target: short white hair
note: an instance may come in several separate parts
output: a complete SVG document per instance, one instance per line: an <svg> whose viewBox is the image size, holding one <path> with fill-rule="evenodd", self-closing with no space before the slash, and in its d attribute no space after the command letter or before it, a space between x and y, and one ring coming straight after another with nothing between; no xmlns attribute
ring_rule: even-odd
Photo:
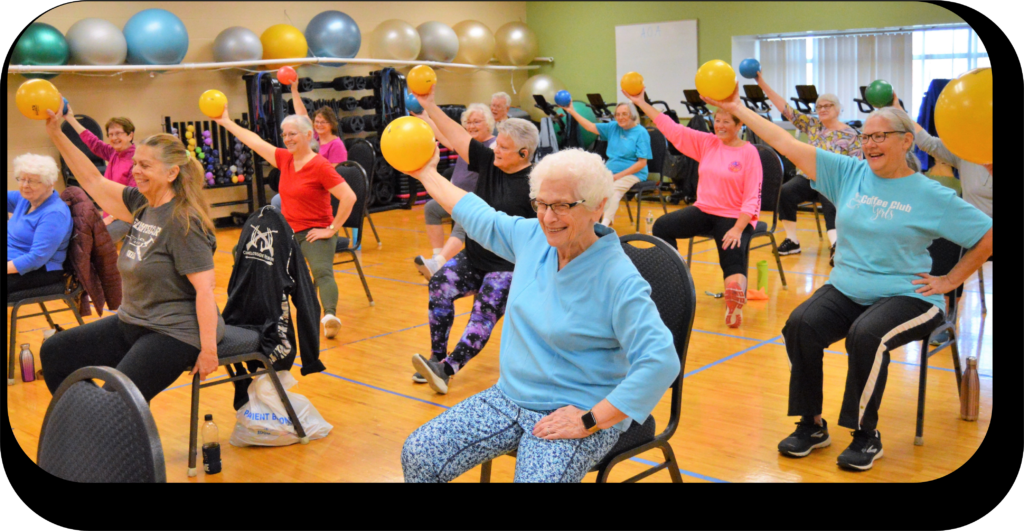
<svg viewBox="0 0 1024 531"><path fill-rule="evenodd" d="M57 180L59 173L57 164L53 158L49 156L39 155L28 153L16 157L13 161L14 178L17 179L23 174L38 176L43 184L53 187Z"/></svg>
<svg viewBox="0 0 1024 531"><path fill-rule="evenodd" d="M517 151L525 148L528 151L526 159L532 159L539 143L539 132L536 126L530 121L518 118L510 118L497 125L498 133L507 135L513 142Z"/></svg>
<svg viewBox="0 0 1024 531"><path fill-rule="evenodd" d="M823 101L827 101L833 104L838 111L842 111L842 106L838 97L835 94L827 93L819 95L819 96L815 104L816 106Z"/></svg>
<svg viewBox="0 0 1024 531"><path fill-rule="evenodd" d="M284 126L289 124L293 125L298 129L300 134L304 136L314 131L312 122L308 116L294 114L286 117L281 123L281 127L283 131ZM314 138L311 138L309 142L310 148L318 152L318 144Z"/></svg>
<svg viewBox="0 0 1024 531"><path fill-rule="evenodd" d="M491 96L492 103L495 98L500 98L504 99L506 107L511 107L512 103L512 99L511 96L504 92L497 92Z"/></svg>
<svg viewBox="0 0 1024 531"><path fill-rule="evenodd" d="M892 130L902 133L910 133L912 136L912 140L910 147L905 153L905 158L908 166L914 171L919 173L921 169L920 161L917 157L915 151L915 142L913 142L916 138L915 127L915 123L904 110L890 106L876 109L868 115L865 123L873 118L878 117L885 119Z"/></svg>
<svg viewBox="0 0 1024 531"><path fill-rule="evenodd" d="M530 176L530 198L535 200L544 180L550 178L568 179L577 198L584 201L583 205L590 211L596 211L603 200L611 196L613 189L613 174L606 166L599 155L577 148L569 148L544 157L532 170Z"/></svg>
<svg viewBox="0 0 1024 531"><path fill-rule="evenodd" d="M475 113L481 113L487 124L488 130L493 131L495 128L495 120L493 114L488 106L480 103L471 103L462 114L460 120L463 127L466 127L470 116Z"/></svg>
<svg viewBox="0 0 1024 531"><path fill-rule="evenodd" d="M615 109L617 113L618 108L624 106L628 109L630 114L630 118L635 122L639 120L638 112L635 106L632 102L621 102L616 105Z"/></svg>

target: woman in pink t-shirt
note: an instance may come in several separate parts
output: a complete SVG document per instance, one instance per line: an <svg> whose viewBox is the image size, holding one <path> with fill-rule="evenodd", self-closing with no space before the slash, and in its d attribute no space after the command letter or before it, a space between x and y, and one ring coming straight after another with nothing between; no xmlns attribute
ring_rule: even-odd
<svg viewBox="0 0 1024 531"><path fill-rule="evenodd" d="M726 322L730 328L740 327L747 284L746 249L761 208L762 167L757 149L739 137L743 124L734 116L719 109L714 116L715 134L700 132L676 123L645 102L643 93L633 96L623 93L640 109L653 120L657 127L678 150L699 163L697 201L694 206L673 212L658 219L653 228L653 234L674 246L677 240L710 233L714 235L725 280Z"/></svg>
<svg viewBox="0 0 1024 531"><path fill-rule="evenodd" d="M337 116L331 108L324 106L315 111L311 118L308 114L298 90L298 82L290 85L296 115L304 116L312 120L314 131L314 139L319 142L319 154L335 165L348 160L346 147L339 137L339 124ZM371 168L366 168L367 173L371 172Z"/></svg>

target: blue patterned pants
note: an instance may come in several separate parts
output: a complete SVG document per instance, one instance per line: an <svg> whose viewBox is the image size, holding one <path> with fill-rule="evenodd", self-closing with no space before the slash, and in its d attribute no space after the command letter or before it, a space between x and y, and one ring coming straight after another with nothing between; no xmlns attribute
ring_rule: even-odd
<svg viewBox="0 0 1024 531"><path fill-rule="evenodd" d="M514 482L553 483L579 483L590 469L614 447L621 433L614 428L599 431L583 439L560 440L548 441L531 435L534 425L550 413L533 411L519 407L495 386L465 400L416 430L406 439L402 454L402 462L406 483L433 483L448 482L484 462L517 450Z"/></svg>

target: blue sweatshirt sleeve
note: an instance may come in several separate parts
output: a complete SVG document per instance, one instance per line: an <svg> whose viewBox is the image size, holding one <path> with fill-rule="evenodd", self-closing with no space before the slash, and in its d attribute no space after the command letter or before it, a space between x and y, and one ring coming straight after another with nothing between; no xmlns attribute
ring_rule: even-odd
<svg viewBox="0 0 1024 531"><path fill-rule="evenodd" d="M613 329L627 355L631 366L625 378L606 398L611 404L638 423L644 422L680 373L681 369L672 334L665 325L650 295L650 286L637 274L621 283L613 299Z"/></svg>
<svg viewBox="0 0 1024 531"><path fill-rule="evenodd" d="M464 228L468 236L489 251L514 264L516 260L515 244L517 240L526 241L531 235L531 230L539 230L536 220L527 220L521 217L513 216L497 211L476 195L470 192L456 204L452 211L452 218Z"/></svg>
<svg viewBox="0 0 1024 531"><path fill-rule="evenodd" d="M8 213L13 214L17 207L18 202L21 200L21 196L20 192L16 191L8 191Z"/></svg>
<svg viewBox="0 0 1024 531"><path fill-rule="evenodd" d="M36 270L44 266L56 254L68 233L71 225L70 215L64 215L60 212L51 212L41 218L35 229L31 249L24 255L13 260L14 265L19 273L23 275L28 272Z"/></svg>

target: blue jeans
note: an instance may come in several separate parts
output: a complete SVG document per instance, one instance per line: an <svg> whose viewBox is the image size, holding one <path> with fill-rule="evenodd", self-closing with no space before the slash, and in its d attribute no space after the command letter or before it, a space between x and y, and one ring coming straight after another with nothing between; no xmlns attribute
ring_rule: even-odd
<svg viewBox="0 0 1024 531"><path fill-rule="evenodd" d="M406 483L433 483L448 482L480 464L513 451L518 450L514 481L541 483L579 483L590 469L595 465L614 447L621 433L613 428L599 431L583 439L545 440L532 435L533 426L551 412L533 411L519 407L495 386L465 400L416 430L406 439L402 454L402 462Z"/></svg>

